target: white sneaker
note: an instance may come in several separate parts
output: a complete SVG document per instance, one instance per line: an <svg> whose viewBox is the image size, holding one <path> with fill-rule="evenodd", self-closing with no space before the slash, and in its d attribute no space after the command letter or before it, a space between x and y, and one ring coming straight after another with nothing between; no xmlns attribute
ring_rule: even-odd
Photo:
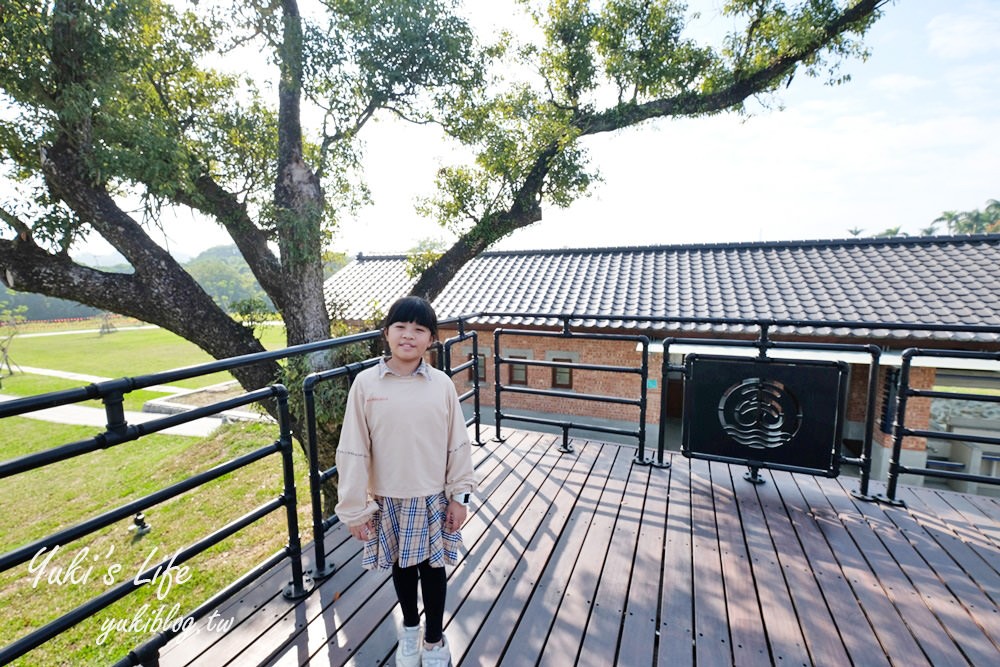
<svg viewBox="0 0 1000 667"><path fill-rule="evenodd" d="M414 627L403 626L399 632L398 637L398 646L395 655L395 662L397 667L419 667L421 660L421 650L423 643L421 628L419 625Z"/></svg>
<svg viewBox="0 0 1000 667"><path fill-rule="evenodd" d="M449 646L446 639L443 635L441 645L431 649L424 648L421 658L421 663L422 667L451 667L452 665Z"/></svg>

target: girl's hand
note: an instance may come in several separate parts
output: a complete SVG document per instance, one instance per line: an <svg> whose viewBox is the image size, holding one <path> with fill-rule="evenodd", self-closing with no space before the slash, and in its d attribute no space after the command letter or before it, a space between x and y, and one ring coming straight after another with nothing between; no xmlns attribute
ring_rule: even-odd
<svg viewBox="0 0 1000 667"><path fill-rule="evenodd" d="M457 532L465 523L468 513L468 508L464 505L455 501L450 501L447 509L446 520L446 524L445 528L450 532Z"/></svg>
<svg viewBox="0 0 1000 667"><path fill-rule="evenodd" d="M370 520L365 523L355 526L349 526L350 533L355 538L363 542L367 542L374 534L374 525L372 520Z"/></svg>

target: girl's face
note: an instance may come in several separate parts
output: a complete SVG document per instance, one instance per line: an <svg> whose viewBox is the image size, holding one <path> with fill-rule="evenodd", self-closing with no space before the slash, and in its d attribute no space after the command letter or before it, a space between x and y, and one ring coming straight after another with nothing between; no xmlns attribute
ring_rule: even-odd
<svg viewBox="0 0 1000 667"><path fill-rule="evenodd" d="M385 335L392 358L405 363L419 362L433 342L433 336L430 329L415 322L396 322L385 328Z"/></svg>

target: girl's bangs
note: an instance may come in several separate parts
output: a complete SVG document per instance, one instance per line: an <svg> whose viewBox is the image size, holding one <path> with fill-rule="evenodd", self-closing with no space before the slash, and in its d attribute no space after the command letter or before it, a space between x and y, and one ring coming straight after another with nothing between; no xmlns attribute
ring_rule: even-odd
<svg viewBox="0 0 1000 667"><path fill-rule="evenodd" d="M414 322L429 329L436 335L437 331L437 317L433 309L427 301L418 297L405 297L398 300L391 306L386 318L384 328L398 322Z"/></svg>

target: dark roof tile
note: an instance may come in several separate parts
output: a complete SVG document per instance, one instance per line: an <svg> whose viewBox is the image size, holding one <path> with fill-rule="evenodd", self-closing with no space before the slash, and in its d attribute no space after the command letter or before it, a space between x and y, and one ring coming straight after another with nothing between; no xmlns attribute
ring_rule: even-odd
<svg viewBox="0 0 1000 667"><path fill-rule="evenodd" d="M899 322L997 325L1000 305L1000 234L962 237L932 237L799 242L606 248L484 253L464 266L435 301L435 307L442 318L479 312L535 312L597 315L804 319L839 321ZM348 319L370 318L375 303L382 309L413 286L415 280L406 276L404 256L360 256L326 282L327 301L339 303ZM686 330L735 332L746 328L699 325L681 327ZM881 334L903 338L909 333L880 330ZM999 340L1000 336L977 334L978 339ZM964 341L969 336L935 335ZM632 326L627 322L615 321L615 326Z"/></svg>

